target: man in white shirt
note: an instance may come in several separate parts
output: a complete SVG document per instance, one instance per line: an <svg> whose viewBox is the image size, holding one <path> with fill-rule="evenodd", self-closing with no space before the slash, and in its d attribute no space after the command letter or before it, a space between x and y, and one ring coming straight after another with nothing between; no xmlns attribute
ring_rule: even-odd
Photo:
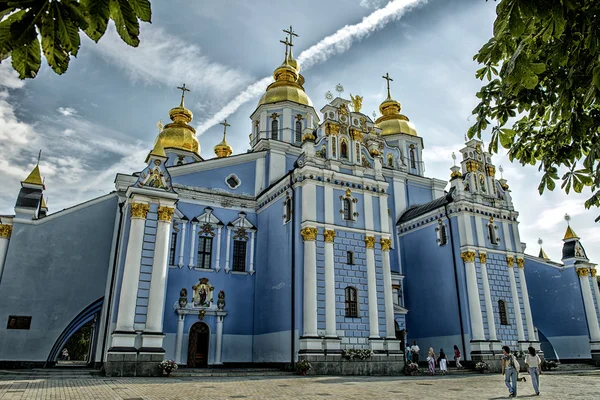
<svg viewBox="0 0 600 400"><path fill-rule="evenodd" d="M413 345L411 348L412 358L412 362L418 364L419 360L419 353L420 349L415 340L413 343Z"/></svg>

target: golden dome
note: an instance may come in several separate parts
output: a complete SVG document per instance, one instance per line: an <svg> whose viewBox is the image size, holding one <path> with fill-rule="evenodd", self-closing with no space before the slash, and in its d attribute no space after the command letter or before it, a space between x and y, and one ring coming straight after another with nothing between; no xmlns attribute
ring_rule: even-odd
<svg viewBox="0 0 600 400"><path fill-rule="evenodd" d="M379 107L382 116L377 119L375 123L381 130L381 134L382 136L402 133L414 136L418 136L414 124L412 124L406 116L400 113L401 109L401 103L391 98L389 83L391 79L387 74L383 78L388 80L388 97L383 101Z"/></svg>
<svg viewBox="0 0 600 400"><path fill-rule="evenodd" d="M227 157L231 155L232 154L232 150L231 146L227 143L226 138L226 133L224 133L222 141L214 147L214 151L217 157L220 158Z"/></svg>
<svg viewBox="0 0 600 400"><path fill-rule="evenodd" d="M160 142L163 148L173 148L190 151L191 151L199 155L200 151L199 143L196 137L196 132L194 128L189 125L193 118L192 112L184 107L183 96L180 106L170 109L169 116L173 122L166 125L159 134L156 140Z"/></svg>
<svg viewBox="0 0 600 400"><path fill-rule="evenodd" d="M298 65L295 59L286 55L284 62L275 70L273 76L276 81L269 85L265 93L259 101L258 106L265 104L270 104L285 101L290 101L313 107L310 99L306 94L302 86L304 83L304 77L300 75L297 68Z"/></svg>

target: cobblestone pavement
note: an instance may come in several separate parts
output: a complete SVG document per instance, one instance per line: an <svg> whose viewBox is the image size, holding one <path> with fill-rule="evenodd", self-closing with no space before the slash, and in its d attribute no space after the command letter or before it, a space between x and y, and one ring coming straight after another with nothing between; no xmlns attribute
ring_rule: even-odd
<svg viewBox="0 0 600 400"><path fill-rule="evenodd" d="M66 377L32 379L10 375L0 376L0 400L33 399L39 400L88 399L100 400L111 399L137 400L148 399L335 399L434 399L438 400L453 399L497 399L508 398L501 374L436 377L303 377L289 376L277 377L195 378L122 378L91 377L87 379L73 379ZM589 373L573 374L546 374L541 377L541 399L573 398L582 399L600 399L600 370ZM526 383L519 383L519 398L534 397L529 378Z"/></svg>

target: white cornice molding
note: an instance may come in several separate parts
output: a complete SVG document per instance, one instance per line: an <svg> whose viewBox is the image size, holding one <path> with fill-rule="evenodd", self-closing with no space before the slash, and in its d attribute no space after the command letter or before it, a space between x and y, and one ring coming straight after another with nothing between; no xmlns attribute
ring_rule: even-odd
<svg viewBox="0 0 600 400"><path fill-rule="evenodd" d="M195 204L206 206L212 206L219 208L230 209L254 213L256 209L256 202L253 196L233 194L207 189L202 189L194 187L176 184L175 183L174 188L179 194L179 201L184 203Z"/></svg>

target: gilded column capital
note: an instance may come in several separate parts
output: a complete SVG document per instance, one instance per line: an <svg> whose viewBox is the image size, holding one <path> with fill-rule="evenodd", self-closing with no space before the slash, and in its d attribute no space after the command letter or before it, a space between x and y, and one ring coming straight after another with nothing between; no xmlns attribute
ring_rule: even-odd
<svg viewBox="0 0 600 400"><path fill-rule="evenodd" d="M304 241L315 241L317 237L318 232L317 228L313 227L304 227L300 232L302 236Z"/></svg>
<svg viewBox="0 0 600 400"><path fill-rule="evenodd" d="M523 269L524 267L524 259L522 258L517 258L516 262L519 269Z"/></svg>
<svg viewBox="0 0 600 400"><path fill-rule="evenodd" d="M143 203L132 203L131 206L131 217L133 218L142 219L146 219L147 215L149 211L149 204Z"/></svg>
<svg viewBox="0 0 600 400"><path fill-rule="evenodd" d="M166 206L160 206L158 209L158 220L161 221L170 222L174 213L174 208L173 208Z"/></svg>
<svg viewBox="0 0 600 400"><path fill-rule="evenodd" d="M480 263L485 264L487 260L487 254L483 252L479 252L478 256L479 256Z"/></svg>
<svg viewBox="0 0 600 400"><path fill-rule="evenodd" d="M473 263L475 260L475 252L471 251L466 251L461 253L461 257L465 263L469 263L469 262Z"/></svg>
<svg viewBox="0 0 600 400"><path fill-rule="evenodd" d="M592 277L596 277L597 271L595 268L591 269L590 272Z"/></svg>
<svg viewBox="0 0 600 400"><path fill-rule="evenodd" d="M391 247L391 239L381 238L380 241L382 251L389 251Z"/></svg>
<svg viewBox="0 0 600 400"><path fill-rule="evenodd" d="M589 274L590 273L589 268L581 267L580 268L576 268L577 275L581 277L587 277Z"/></svg>
<svg viewBox="0 0 600 400"><path fill-rule="evenodd" d="M375 237L371 236L366 236L365 239L365 245L367 249L374 249L375 245L375 241L376 241Z"/></svg>
<svg viewBox="0 0 600 400"><path fill-rule="evenodd" d="M0 238L5 238L7 239L11 237L12 231L12 225L4 224L0 224Z"/></svg>
<svg viewBox="0 0 600 400"><path fill-rule="evenodd" d="M335 230L324 230L324 238L325 242L334 242L335 236L336 238L336 234Z"/></svg>
<svg viewBox="0 0 600 400"><path fill-rule="evenodd" d="M514 257L510 256L507 256L506 259L507 264L509 268L513 268L514 266Z"/></svg>

